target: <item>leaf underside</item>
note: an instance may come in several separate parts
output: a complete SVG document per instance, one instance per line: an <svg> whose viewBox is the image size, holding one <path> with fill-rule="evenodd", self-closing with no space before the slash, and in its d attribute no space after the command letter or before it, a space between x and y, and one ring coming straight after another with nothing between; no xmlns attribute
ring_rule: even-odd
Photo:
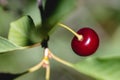
<svg viewBox="0 0 120 80"><path fill-rule="evenodd" d="M88 59L82 61L74 65L76 70L82 73L92 77L98 80L119 80L120 78L120 58L114 59L115 58L107 59L100 59L94 58L96 59L92 58L88 58Z"/></svg>
<svg viewBox="0 0 120 80"><path fill-rule="evenodd" d="M10 51L14 50L21 49L21 47L14 44L8 40L2 37L0 37L0 53L3 52Z"/></svg>

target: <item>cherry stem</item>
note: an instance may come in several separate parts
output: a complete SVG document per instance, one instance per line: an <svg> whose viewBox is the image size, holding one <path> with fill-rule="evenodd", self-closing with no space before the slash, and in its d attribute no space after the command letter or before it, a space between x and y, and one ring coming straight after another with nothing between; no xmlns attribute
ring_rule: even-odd
<svg viewBox="0 0 120 80"><path fill-rule="evenodd" d="M46 80L49 80L50 78L50 66L47 66L46 69Z"/></svg>
<svg viewBox="0 0 120 80"><path fill-rule="evenodd" d="M50 53L52 58L57 61L63 64L72 68L74 67L72 64L64 60L63 60L56 56L49 50L49 54Z"/></svg>
<svg viewBox="0 0 120 80"><path fill-rule="evenodd" d="M50 58L55 60L69 67L74 68L74 66L70 63L66 61L61 59L53 54L48 48L45 48L44 53L44 57L40 63L39 63L35 66L29 69L28 72L33 72L41 68L42 67L46 68L46 78L45 76L46 80L50 80L50 64L49 60Z"/></svg>
<svg viewBox="0 0 120 80"><path fill-rule="evenodd" d="M33 72L41 68L44 62L44 58L42 61L35 66L31 68L27 71L32 72Z"/></svg>
<svg viewBox="0 0 120 80"><path fill-rule="evenodd" d="M35 66L29 69L28 72L33 72L41 68L42 67L46 68L46 78L45 76L46 80L49 80L50 78L50 69L49 56L49 52L47 48L45 48L44 55L44 57L40 63L39 63Z"/></svg>
<svg viewBox="0 0 120 80"><path fill-rule="evenodd" d="M67 26L61 23L58 23L58 25L66 29L74 34L78 39L79 40L80 40L84 37L83 36L78 34L70 28Z"/></svg>

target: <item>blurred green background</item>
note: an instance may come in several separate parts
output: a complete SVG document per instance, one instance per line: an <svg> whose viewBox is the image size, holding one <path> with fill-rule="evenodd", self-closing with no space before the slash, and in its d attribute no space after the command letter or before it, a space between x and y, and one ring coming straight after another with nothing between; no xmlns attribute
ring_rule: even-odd
<svg viewBox="0 0 120 80"><path fill-rule="evenodd" d="M120 54L120 4L120 0L78 0L77 6L75 10L71 11L70 15L65 19L61 22L69 26L76 31L81 28L84 27L90 27L94 29L98 34L100 38L100 44L99 48L95 54L89 57L87 58L93 57L98 57L106 59L115 58L119 58ZM33 19L36 25L40 23L40 17L36 2L35 0L0 0L0 36L7 37L9 31L10 25L11 22L16 20L24 15L30 15ZM34 48L25 50L13 51L5 53L0 55L0 72L5 72L18 73L23 72L29 68L35 65L42 59L43 53L43 49L40 47L36 47ZM75 63L79 62L82 60L86 59L87 57L80 57L75 54L74 53L71 48L71 40L73 36L70 32L66 30L59 27L51 36L49 44L49 47L53 53L60 57L61 58L70 62ZM94 79L89 77L85 75L79 73L55 61L51 61L51 80L96 80ZM45 71L44 69L40 69L40 70L33 73L30 73L22 76L15 80L44 80L44 76Z"/></svg>

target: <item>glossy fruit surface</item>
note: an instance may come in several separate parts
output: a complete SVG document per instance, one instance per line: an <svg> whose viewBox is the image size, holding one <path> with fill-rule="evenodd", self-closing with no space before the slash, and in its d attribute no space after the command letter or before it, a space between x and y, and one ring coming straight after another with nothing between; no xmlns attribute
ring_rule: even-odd
<svg viewBox="0 0 120 80"><path fill-rule="evenodd" d="M88 56L93 54L97 49L99 45L99 38L97 34L93 29L86 27L87 28L83 28L77 31L79 32L76 32L84 37L80 40L78 40L78 38L76 36L72 39L71 46L73 50L77 55L82 56Z"/></svg>

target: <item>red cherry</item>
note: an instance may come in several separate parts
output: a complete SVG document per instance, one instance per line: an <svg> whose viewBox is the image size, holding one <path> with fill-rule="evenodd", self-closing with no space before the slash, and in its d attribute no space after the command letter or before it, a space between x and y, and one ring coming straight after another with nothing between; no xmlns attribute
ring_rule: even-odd
<svg viewBox="0 0 120 80"><path fill-rule="evenodd" d="M87 28L83 28L77 31L79 32L76 32L84 37L80 40L77 40L79 39L75 36L72 40L71 46L73 50L77 55L82 56L88 56L93 54L97 49L99 45L99 38L97 34L93 29L86 27Z"/></svg>

